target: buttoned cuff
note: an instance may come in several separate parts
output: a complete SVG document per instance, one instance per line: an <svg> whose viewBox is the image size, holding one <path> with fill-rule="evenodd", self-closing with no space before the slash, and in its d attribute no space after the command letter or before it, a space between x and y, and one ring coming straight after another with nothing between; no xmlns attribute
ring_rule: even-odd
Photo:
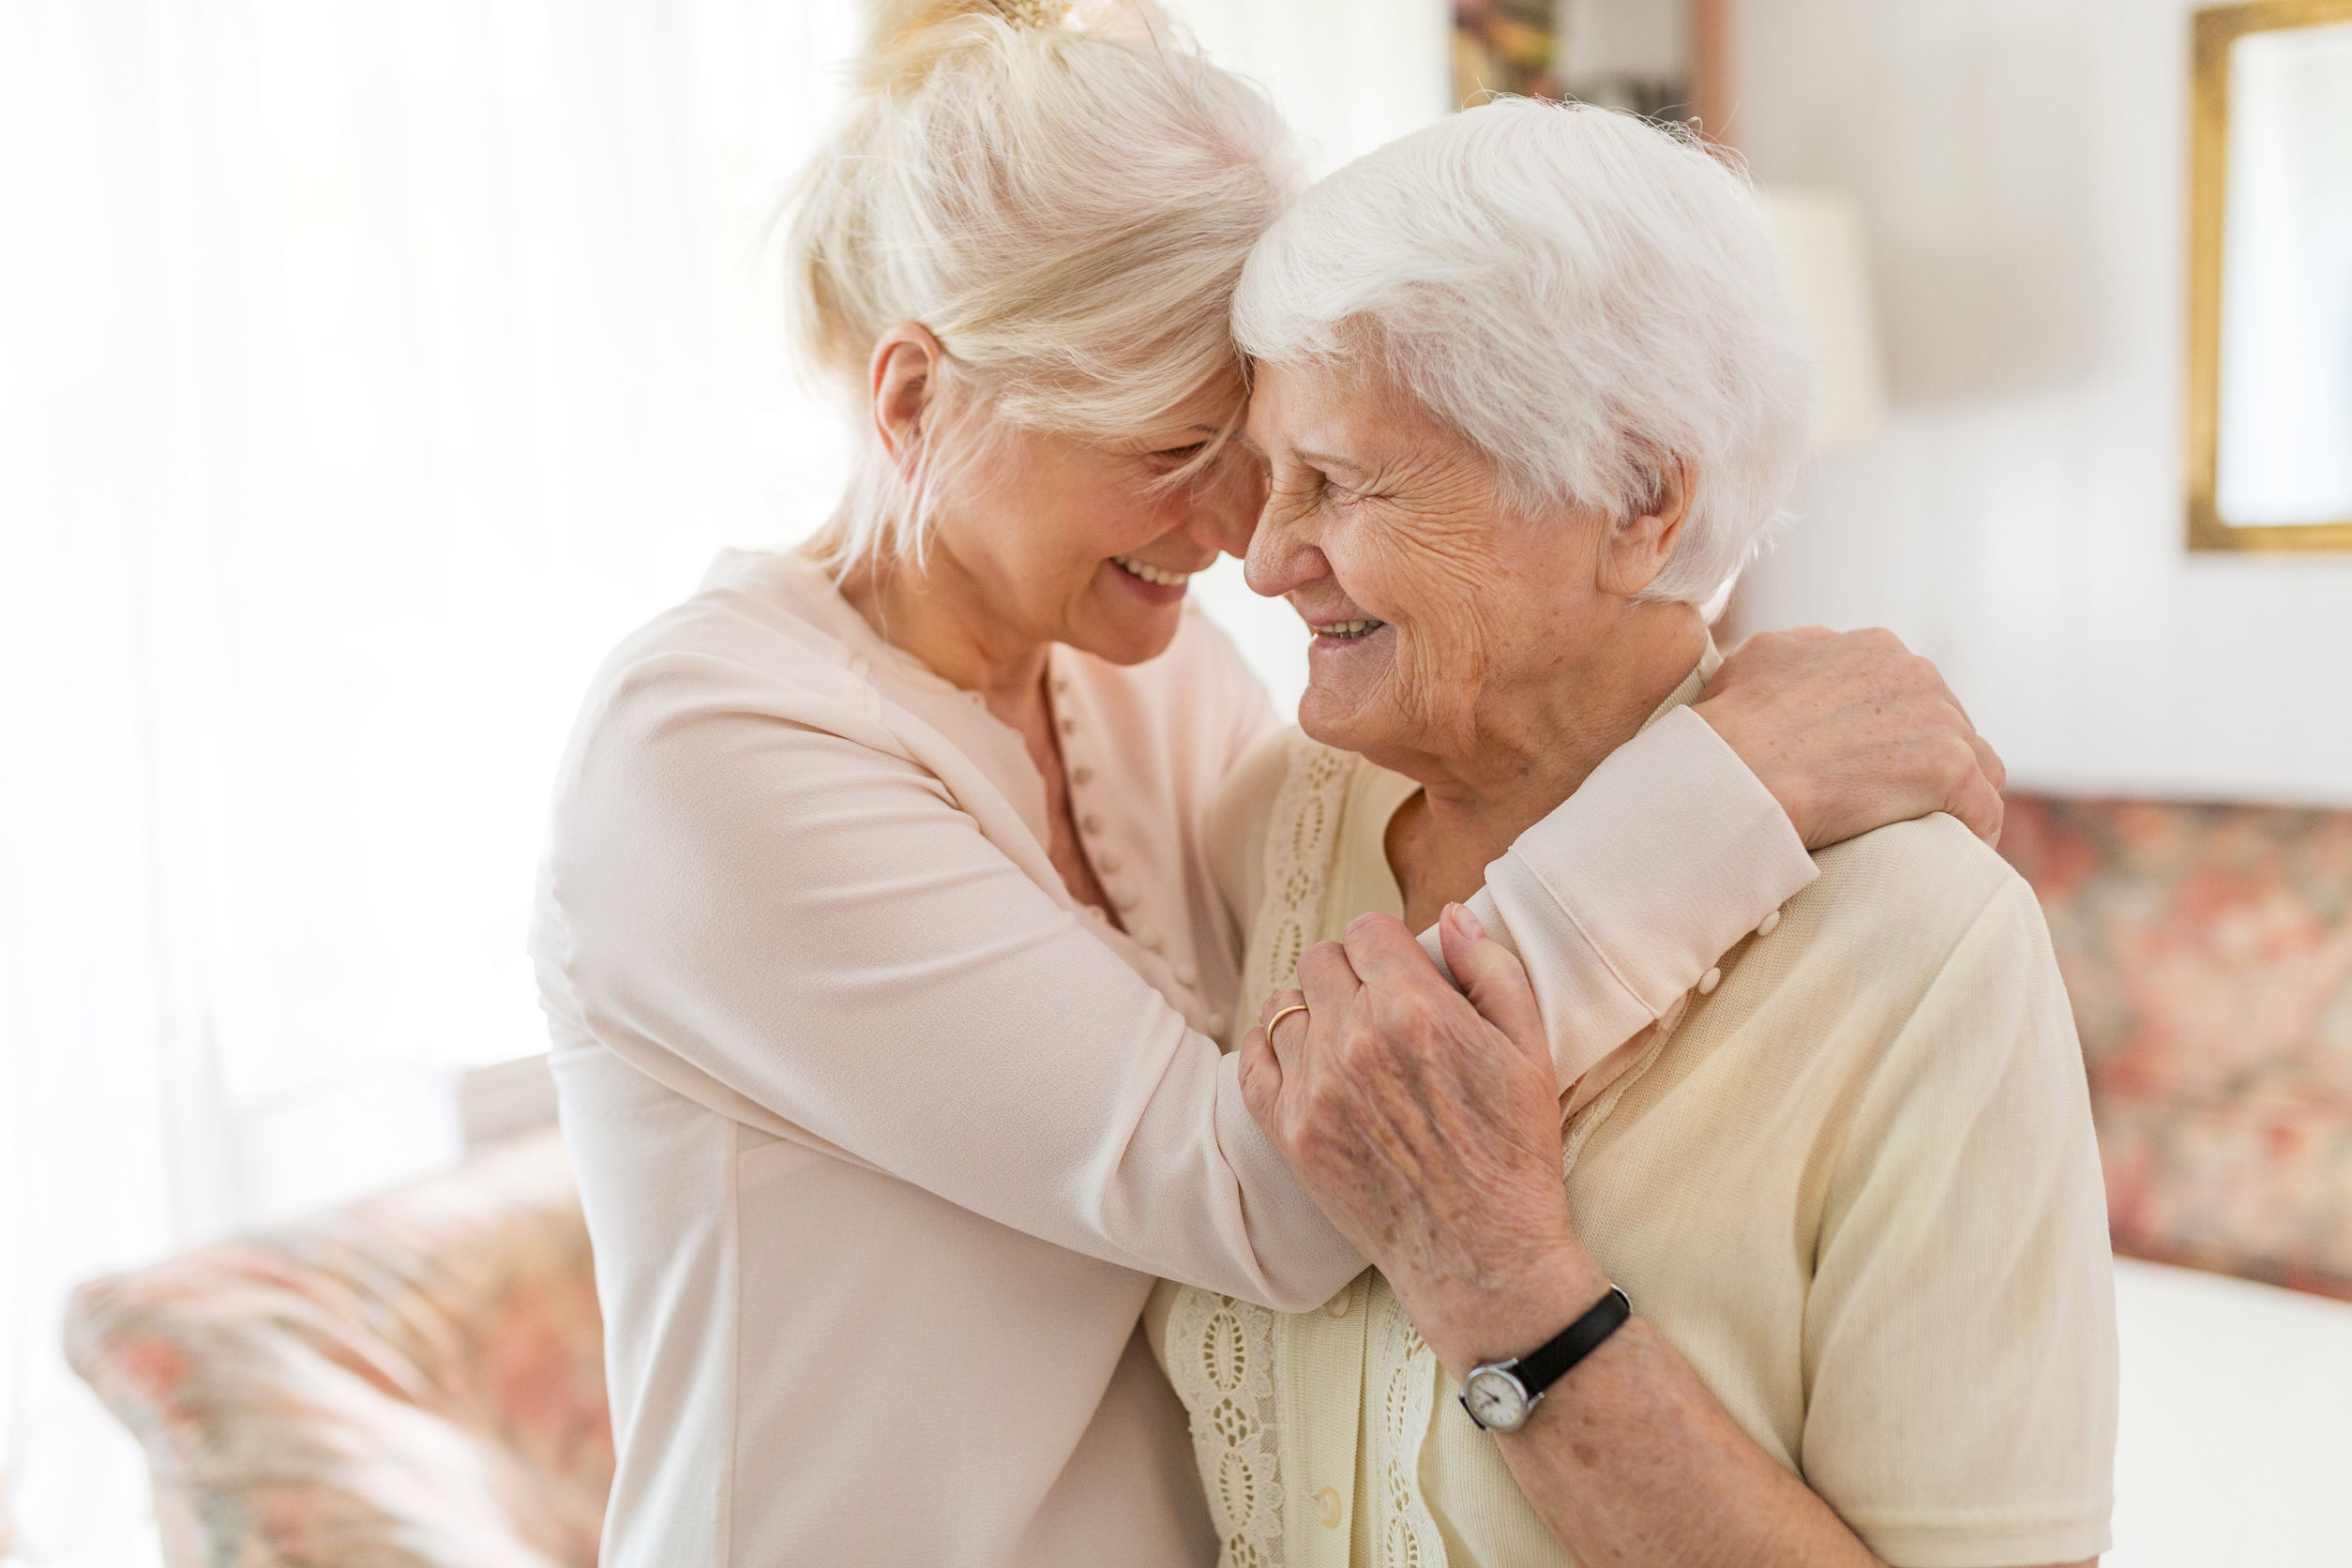
<svg viewBox="0 0 2352 1568"><path fill-rule="evenodd" d="M1686 705L1668 714L1606 758L1571 798L1525 833L1486 872L1485 885L1469 903L1489 933L1522 957L1541 1006L1563 1093L1594 1063L1660 1017L1736 943L1818 874L1800 837L1777 801L1706 720ZM1434 927L1422 941L1435 954Z"/></svg>

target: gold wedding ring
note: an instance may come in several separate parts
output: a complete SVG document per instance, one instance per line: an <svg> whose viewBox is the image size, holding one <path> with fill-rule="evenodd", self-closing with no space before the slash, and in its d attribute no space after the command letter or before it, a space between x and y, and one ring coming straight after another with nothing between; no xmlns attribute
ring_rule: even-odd
<svg viewBox="0 0 2352 1568"><path fill-rule="evenodd" d="M1275 1032L1282 1021L1293 1013L1308 1013L1309 1009L1304 1003L1290 1003L1275 1013L1266 1026L1266 1037L1269 1044L1273 1042Z"/></svg>

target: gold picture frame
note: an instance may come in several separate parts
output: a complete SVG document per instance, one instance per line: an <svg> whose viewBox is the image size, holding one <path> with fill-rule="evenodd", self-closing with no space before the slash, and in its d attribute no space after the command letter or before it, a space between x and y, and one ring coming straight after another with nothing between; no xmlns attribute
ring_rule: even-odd
<svg viewBox="0 0 2352 1568"><path fill-rule="evenodd" d="M2194 26L2187 442L2188 547L2199 551L2352 550L2352 520L2270 526L2239 526L2223 521L2216 504L2220 415L2223 270L2224 265L2231 50L2237 39L2250 33L2352 21L2352 0L2257 0L2194 12Z"/></svg>

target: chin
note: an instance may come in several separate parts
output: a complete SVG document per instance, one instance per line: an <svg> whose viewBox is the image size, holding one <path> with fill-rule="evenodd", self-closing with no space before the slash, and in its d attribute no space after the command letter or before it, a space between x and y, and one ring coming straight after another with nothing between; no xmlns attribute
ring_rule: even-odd
<svg viewBox="0 0 2352 1568"><path fill-rule="evenodd" d="M1324 745L1350 751L1361 750L1368 734L1358 703L1340 694L1311 682L1300 701L1297 716L1300 728L1310 739Z"/></svg>
<svg viewBox="0 0 2352 1568"><path fill-rule="evenodd" d="M1146 619L1130 616L1108 619L1062 639L1069 645L1115 665L1127 666L1147 662L1166 653L1182 626L1181 610L1170 609Z"/></svg>

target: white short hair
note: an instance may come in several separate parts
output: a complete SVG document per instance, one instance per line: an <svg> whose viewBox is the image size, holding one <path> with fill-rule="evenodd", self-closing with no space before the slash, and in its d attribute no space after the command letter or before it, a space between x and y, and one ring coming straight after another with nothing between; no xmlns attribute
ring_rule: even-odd
<svg viewBox="0 0 2352 1568"><path fill-rule="evenodd" d="M1251 248L1299 185L1289 133L1263 92L1211 64L1152 0L1073 6L1050 0L867 0L867 38L846 117L801 176L785 244L787 316L803 356L863 410L869 357L882 332L914 321L937 336L981 417L952 430L927 428L911 470L891 462L863 419L849 501L815 547L837 568L860 556L919 556L931 514L957 466L1000 423L1101 439L1149 429L1241 369L1229 330L1230 295Z"/></svg>
<svg viewBox="0 0 2352 1568"><path fill-rule="evenodd" d="M1745 177L1691 141L1625 113L1507 98L1441 120L1356 160L1312 188L1259 242L1237 290L1233 331L1244 352L1265 361L1338 360L1374 353L1412 396L1494 460L1513 498L1537 510L1572 503L1624 520L1650 511L1671 465L1687 462L1694 479L1687 522L1673 558L1641 597L1702 603L1736 576L1769 535L1803 453L1812 399L1811 364Z"/></svg>

